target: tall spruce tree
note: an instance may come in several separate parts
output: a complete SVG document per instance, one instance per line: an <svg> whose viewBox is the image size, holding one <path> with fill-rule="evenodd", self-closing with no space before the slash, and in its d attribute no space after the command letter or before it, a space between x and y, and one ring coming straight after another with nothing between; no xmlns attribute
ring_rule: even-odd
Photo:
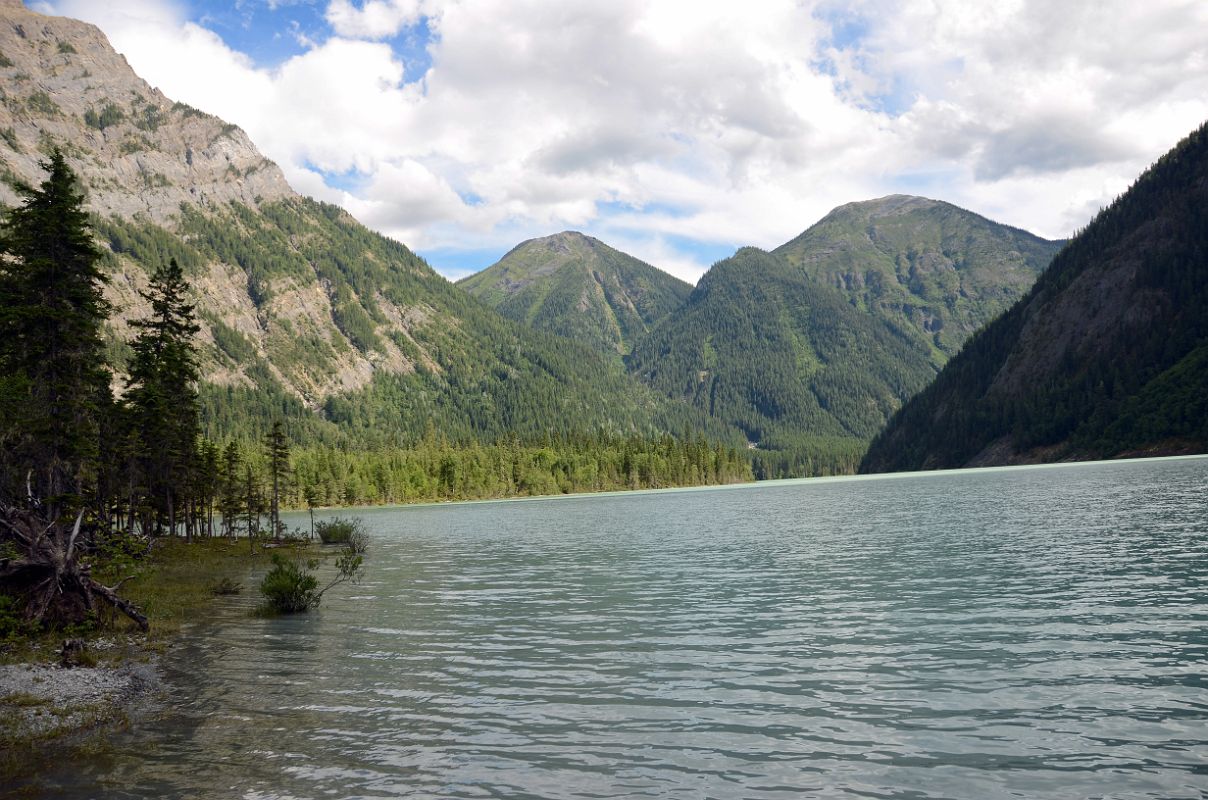
<svg viewBox="0 0 1208 800"><path fill-rule="evenodd" d="M199 405L197 388L198 366L193 338L199 329L195 316L195 305L188 300L188 285L179 264L173 259L154 273L147 291L141 293L151 306L149 317L131 323L139 332L133 342L129 373L130 383L126 398L139 439L139 459L148 491L162 523L175 534L178 518L193 487L198 469ZM191 539L192 525L186 525L186 533Z"/></svg>
<svg viewBox="0 0 1208 800"><path fill-rule="evenodd" d="M282 483L287 478L289 469L289 444L282 421L278 420L273 423L272 428L265 438L265 452L271 485L270 510L270 524L273 537L280 537L281 527L279 512L279 505Z"/></svg>
<svg viewBox="0 0 1208 800"><path fill-rule="evenodd" d="M219 513L222 519L224 535L235 539L239 514L243 508L242 473L243 461L238 444L232 440L225 447L221 456L219 487Z"/></svg>
<svg viewBox="0 0 1208 800"><path fill-rule="evenodd" d="M0 490L12 500L28 492L45 504L51 518L86 505L95 486L99 447L99 420L112 402L101 329L110 307L101 294L106 279L100 267L100 252L94 244L75 175L57 149L42 166L49 174L37 188L22 186L17 189L23 200L0 224L0 463Z"/></svg>

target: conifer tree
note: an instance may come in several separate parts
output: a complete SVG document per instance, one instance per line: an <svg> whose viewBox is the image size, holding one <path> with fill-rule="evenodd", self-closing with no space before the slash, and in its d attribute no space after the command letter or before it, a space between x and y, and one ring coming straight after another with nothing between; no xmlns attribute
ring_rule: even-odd
<svg viewBox="0 0 1208 800"><path fill-rule="evenodd" d="M276 420L265 439L265 451L271 484L270 511L270 524L272 534L275 538L280 536L281 526L279 512L281 485L289 472L289 444L285 434L284 425L280 420Z"/></svg>
<svg viewBox="0 0 1208 800"><path fill-rule="evenodd" d="M106 279L99 266L100 253L93 241L76 178L58 149L41 165L49 174L38 188L17 187L23 202L0 223L0 384L0 460L5 466L3 492L11 496L29 492L44 503L52 519L68 507L82 507L94 485L99 449L99 418L112 401L101 330L110 307L101 294Z"/></svg>
<svg viewBox="0 0 1208 800"><path fill-rule="evenodd" d="M260 516L263 509L263 499L260 487L255 471L250 463L244 463L243 485L244 495L242 502L242 507L246 514L246 520L249 542L249 552L254 553L256 540L259 535Z"/></svg>
<svg viewBox="0 0 1208 800"><path fill-rule="evenodd" d="M224 536L235 538L238 518L243 507L243 496L241 479L243 462L238 444L232 440L225 447L221 456L219 490L219 510L222 520Z"/></svg>
<svg viewBox="0 0 1208 800"><path fill-rule="evenodd" d="M195 305L188 300L188 287L179 264L173 259L153 273L148 290L140 293L151 305L150 316L131 323L139 332L132 344L133 356L130 363L130 387L125 397L141 440L141 460L152 499L171 532L175 532L178 512L189 491L196 472L200 426L197 388L198 368L193 338L199 329L195 317Z"/></svg>

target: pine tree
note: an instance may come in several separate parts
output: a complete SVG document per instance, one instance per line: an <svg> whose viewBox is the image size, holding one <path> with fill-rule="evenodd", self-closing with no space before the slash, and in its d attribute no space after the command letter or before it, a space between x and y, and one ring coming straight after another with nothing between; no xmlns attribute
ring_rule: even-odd
<svg viewBox="0 0 1208 800"><path fill-rule="evenodd" d="M125 397L141 440L141 460L152 500L171 532L175 533L178 511L187 497L197 470L197 445L200 429L197 387L198 373L197 358L193 338L198 331L194 304L188 301L188 285L176 260L172 259L153 274L147 291L140 293L151 306L150 316L131 323L139 332L132 344L133 356L130 363L130 386Z"/></svg>
<svg viewBox="0 0 1208 800"><path fill-rule="evenodd" d="M0 403L0 441L5 483L0 490L10 496L24 494L27 477L30 492L44 501L52 519L66 508L83 506L94 486L99 450L99 418L112 401L101 330L110 307L101 294L106 279L99 266L100 253L93 241L77 180L58 149L41 166L50 173L38 188L17 187L24 200L0 225Z"/></svg>
<svg viewBox="0 0 1208 800"><path fill-rule="evenodd" d="M242 507L246 514L246 520L249 542L249 552L254 553L256 540L259 535L260 516L263 511L263 498L257 476L250 463L245 463L244 468L243 486L244 494L242 501Z"/></svg>
<svg viewBox="0 0 1208 800"><path fill-rule="evenodd" d="M235 538L239 514L243 508L243 496L241 479L243 462L238 445L233 439L225 447L221 456L219 490L219 512L222 518L224 535Z"/></svg>
<svg viewBox="0 0 1208 800"><path fill-rule="evenodd" d="M289 444L286 437L283 423L279 420L273 422L272 428L265 438L265 451L271 484L270 511L270 523L272 535L276 538L280 537L281 525L279 515L279 506L281 486L289 471Z"/></svg>

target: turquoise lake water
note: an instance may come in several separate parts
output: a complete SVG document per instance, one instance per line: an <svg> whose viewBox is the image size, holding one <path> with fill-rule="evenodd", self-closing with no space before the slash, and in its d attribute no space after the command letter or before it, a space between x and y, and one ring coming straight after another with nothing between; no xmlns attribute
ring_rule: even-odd
<svg viewBox="0 0 1208 800"><path fill-rule="evenodd" d="M1208 458L763 484L740 488L358 511L374 533L364 581L332 590L316 614L269 620L247 618L252 595L230 599L167 656L167 713L115 738L117 752L53 786L52 796L266 798L1196 798L1208 796Z"/></svg>

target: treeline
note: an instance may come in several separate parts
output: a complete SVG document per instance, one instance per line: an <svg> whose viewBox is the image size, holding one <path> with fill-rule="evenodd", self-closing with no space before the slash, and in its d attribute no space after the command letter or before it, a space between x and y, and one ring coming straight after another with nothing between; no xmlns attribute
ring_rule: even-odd
<svg viewBox="0 0 1208 800"><path fill-rule="evenodd" d="M273 477L277 478L281 508L391 504L723 484L752 480L751 463L737 450L696 438L583 436L554 438L532 444L513 439L487 445L475 442L452 444L433 434L413 446L357 451L303 444L291 447L275 467L269 457L274 433L265 441L229 441L206 461L208 473L202 484L216 488L213 506L218 513L217 531L241 530L262 533L272 530L272 519L261 523L260 517L270 512Z"/></svg>
<svg viewBox="0 0 1208 800"><path fill-rule="evenodd" d="M431 438L407 449L349 453L327 448L300 448L293 450L293 488L287 496L296 507L310 501L322 505L347 505L561 494L565 493L720 484L751 480L751 465L735 448L713 445L699 438L677 439L667 436L649 438L596 436L559 438L539 443L524 443L514 440L486 445L471 443L455 447Z"/></svg>

